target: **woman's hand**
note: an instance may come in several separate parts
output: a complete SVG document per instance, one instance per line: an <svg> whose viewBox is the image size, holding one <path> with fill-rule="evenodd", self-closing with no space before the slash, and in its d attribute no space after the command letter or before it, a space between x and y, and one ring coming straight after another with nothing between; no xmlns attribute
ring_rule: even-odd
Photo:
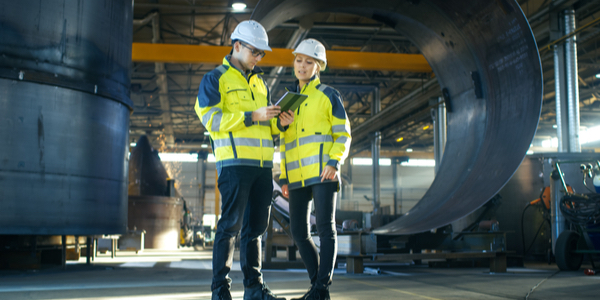
<svg viewBox="0 0 600 300"><path fill-rule="evenodd" d="M294 120L294 113L290 110L286 111L288 112L281 112L281 114L279 116L281 126L287 126L291 124Z"/></svg>
<svg viewBox="0 0 600 300"><path fill-rule="evenodd" d="M289 193L288 186L289 185L285 184L281 186L282 193L284 197L289 198Z"/></svg>
<svg viewBox="0 0 600 300"><path fill-rule="evenodd" d="M321 182L328 179L334 179L337 172L337 171L334 167L327 165L323 170L320 176L322 177Z"/></svg>
<svg viewBox="0 0 600 300"><path fill-rule="evenodd" d="M280 107L278 106L266 106L258 109L252 112L252 121L267 121L277 116L280 112Z"/></svg>

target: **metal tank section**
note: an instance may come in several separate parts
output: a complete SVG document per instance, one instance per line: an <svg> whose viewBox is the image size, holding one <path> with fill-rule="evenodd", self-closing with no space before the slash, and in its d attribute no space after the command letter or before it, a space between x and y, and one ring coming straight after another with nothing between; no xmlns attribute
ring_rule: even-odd
<svg viewBox="0 0 600 300"><path fill-rule="evenodd" d="M183 211L183 199L176 196L172 180L168 180L168 175L158 155L157 151L153 149L147 137L142 135L132 150L129 163L129 189L128 212L128 230L145 230L144 248L170 250L177 249L179 242L179 234Z"/></svg>
<svg viewBox="0 0 600 300"><path fill-rule="evenodd" d="M476 210L497 193L511 177L523 159L536 131L542 105L542 80L541 65L536 43L528 23L516 1L512 0L487 1L447 0L396 1L388 0L377 1L339 0L326 1L314 0L302 1L301 6L295 0L261 0L251 17L261 22L268 30L287 20L319 12L340 12L364 16L384 23L406 36L419 48L435 72L447 110L447 139L442 160L435 179L427 193L412 209L397 220L374 231L378 234L408 234L417 233L444 226ZM359 134L361 128L353 128L353 134Z"/></svg>
<svg viewBox="0 0 600 300"><path fill-rule="evenodd" d="M58 1L0 1L0 142L0 235L80 235L117 234L125 232L127 217L127 179L128 126L132 103L129 97L132 32L132 1L86 1L66 0Z"/></svg>

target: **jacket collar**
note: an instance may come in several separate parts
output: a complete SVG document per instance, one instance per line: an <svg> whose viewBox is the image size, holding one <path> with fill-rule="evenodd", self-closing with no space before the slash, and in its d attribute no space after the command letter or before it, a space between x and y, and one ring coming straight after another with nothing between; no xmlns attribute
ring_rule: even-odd
<svg viewBox="0 0 600 300"><path fill-rule="evenodd" d="M286 89L287 91L300 93L302 89L303 88L299 86L299 80L296 80L293 86L286 87ZM317 88L315 87L320 84L320 80L318 76L316 75L314 75L307 84L308 85L307 88L313 87Z"/></svg>
<svg viewBox="0 0 600 300"><path fill-rule="evenodd" d="M231 63L230 58L231 60L231 55L228 55L223 58L223 65L225 65L235 69L236 70L242 75L246 78L248 78L256 74L262 75L264 74L261 68L257 66L256 66L248 73L246 73L236 67Z"/></svg>

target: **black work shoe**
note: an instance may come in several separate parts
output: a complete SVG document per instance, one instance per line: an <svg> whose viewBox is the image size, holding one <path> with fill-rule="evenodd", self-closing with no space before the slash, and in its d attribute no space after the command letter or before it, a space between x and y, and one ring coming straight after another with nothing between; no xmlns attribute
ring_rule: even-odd
<svg viewBox="0 0 600 300"><path fill-rule="evenodd" d="M246 300L287 300L283 297L278 297L274 294L272 292L269 288L265 283L259 283L244 288L244 295L243 299Z"/></svg>
<svg viewBox="0 0 600 300"><path fill-rule="evenodd" d="M317 288L314 286L312 286L307 293L300 298L295 298L291 300L330 300L330 295L328 289L321 289Z"/></svg>
<svg viewBox="0 0 600 300"><path fill-rule="evenodd" d="M306 300L311 298L311 296L315 291L314 292L315 288L314 286L311 286L307 293L305 293L302 297L298 298L293 298L290 300Z"/></svg>
<svg viewBox="0 0 600 300"><path fill-rule="evenodd" d="M220 286L220 287L212 291L212 296L211 300L232 300L232 297L229 290L226 286Z"/></svg>

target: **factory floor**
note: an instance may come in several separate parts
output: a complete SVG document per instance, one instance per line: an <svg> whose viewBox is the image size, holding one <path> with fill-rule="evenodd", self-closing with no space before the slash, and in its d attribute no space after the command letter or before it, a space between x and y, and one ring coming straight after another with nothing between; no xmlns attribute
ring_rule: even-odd
<svg viewBox="0 0 600 300"><path fill-rule="evenodd" d="M134 252L117 252L115 259L108 254L99 255L91 265L86 265L83 258L78 262L69 262L64 270L59 267L47 267L37 271L0 270L0 300L23 299L109 299L152 300L175 299L210 299L211 267L211 250L197 251L183 249L175 251L147 250L138 254ZM509 268L507 273L490 274L487 268L431 268L426 264L420 265L396 263L376 264L365 263L366 274L346 274L344 267L336 270L330 291L332 299L378 299L521 299L600 299L600 275L592 276L584 275L583 269L590 266L583 265L581 270L572 272L559 272L556 266L543 263L530 263L524 268ZM265 280L275 293L288 299L300 296L308 289L310 283L304 269L289 269L285 270L263 270ZM234 299L243 299L242 277L238 261L234 261L232 294ZM279 258L286 254L280 253Z"/></svg>

